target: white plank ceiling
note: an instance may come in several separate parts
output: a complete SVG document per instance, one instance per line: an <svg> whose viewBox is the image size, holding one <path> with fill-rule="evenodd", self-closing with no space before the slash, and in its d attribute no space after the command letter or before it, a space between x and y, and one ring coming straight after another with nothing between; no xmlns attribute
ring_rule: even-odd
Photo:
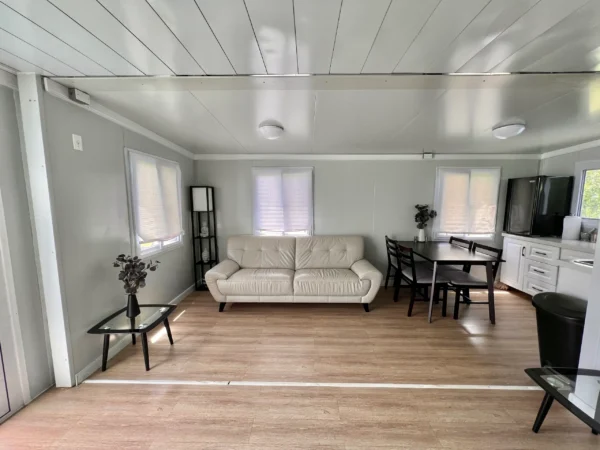
<svg viewBox="0 0 600 450"><path fill-rule="evenodd" d="M594 72L600 69L600 0L0 0L0 64L19 72L36 72L89 92L94 99L195 153L412 153L424 150L442 153L485 153L538 152L600 138L600 86L597 74L484 76L424 75L458 73ZM528 121L528 129L522 136L505 141L493 140L489 129L496 124L514 117ZM287 130L280 141L264 141L256 129L264 121L280 122ZM291 75L311 74L315 77L247 77L242 75Z"/></svg>
<svg viewBox="0 0 600 450"><path fill-rule="evenodd" d="M62 76L201 75L270 74L448 73L453 72L594 71L600 64L599 0L133 0L0 0L0 62L19 71L25 70Z"/></svg>

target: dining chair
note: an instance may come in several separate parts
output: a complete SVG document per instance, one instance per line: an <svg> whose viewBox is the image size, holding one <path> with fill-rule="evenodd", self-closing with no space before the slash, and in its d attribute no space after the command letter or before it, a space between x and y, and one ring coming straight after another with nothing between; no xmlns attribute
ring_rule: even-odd
<svg viewBox="0 0 600 450"><path fill-rule="evenodd" d="M398 270L398 262L396 245L397 241L390 238L386 235L385 238L386 247L388 264L387 269L384 289L387 290L388 286L388 282L393 269L394 280L396 280L396 273Z"/></svg>
<svg viewBox="0 0 600 450"><path fill-rule="evenodd" d="M429 297L418 292L418 288L426 288L432 285L433 277L433 270L426 264L415 263L414 254L412 248L405 247L396 242L396 251L399 268L397 274L398 281L395 282L394 303L398 300L400 285L400 279L404 280L411 287L411 294L408 312L408 316L411 316L417 293L421 295L425 301L429 301ZM438 300L440 292L443 292L442 305L442 316L446 317L447 306L448 280L441 274L436 277L436 283L434 293L434 298Z"/></svg>
<svg viewBox="0 0 600 450"><path fill-rule="evenodd" d="M449 240L449 244L463 248L471 252L473 247L474 242L469 240L464 239L453 236L451 236ZM459 271L466 272L470 272L470 265L466 264L461 268L454 266L442 266L438 268L441 274L445 274L449 272L454 272Z"/></svg>
<svg viewBox="0 0 600 450"><path fill-rule="evenodd" d="M469 304L489 304L489 301L479 301L475 302L470 299L470 289L487 289L488 285L487 280L476 277L470 274L470 270L462 271L457 270L442 273L449 280L450 288L455 291L455 301L453 319L458 319L460 299L463 298L463 303ZM500 264L503 250L477 243L474 243L472 248L474 252L484 253L490 256L494 256L497 260L493 263L492 270L492 274L495 281Z"/></svg>

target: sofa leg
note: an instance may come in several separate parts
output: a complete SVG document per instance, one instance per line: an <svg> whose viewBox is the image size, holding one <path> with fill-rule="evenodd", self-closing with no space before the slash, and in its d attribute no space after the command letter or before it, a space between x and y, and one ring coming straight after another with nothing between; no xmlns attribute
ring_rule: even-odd
<svg viewBox="0 0 600 450"><path fill-rule="evenodd" d="M221 302L219 305L219 312L223 312L226 305L226 302Z"/></svg>
<svg viewBox="0 0 600 450"><path fill-rule="evenodd" d="M363 307L365 311L365 312L369 312L370 311L369 306L369 304L367 303L363 303Z"/></svg>

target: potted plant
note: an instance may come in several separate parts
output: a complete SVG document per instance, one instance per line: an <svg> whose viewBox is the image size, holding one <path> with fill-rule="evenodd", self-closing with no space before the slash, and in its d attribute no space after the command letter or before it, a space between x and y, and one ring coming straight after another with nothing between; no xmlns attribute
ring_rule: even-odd
<svg viewBox="0 0 600 450"><path fill-rule="evenodd" d="M425 229L427 226L427 222L437 216L437 212L433 210L429 210L429 205L420 205L418 204L414 207L417 209L417 213L415 215L415 222L417 223L417 227L419 231L418 238L418 242L425 242Z"/></svg>
<svg viewBox="0 0 600 450"><path fill-rule="evenodd" d="M118 275L118 279L123 282L125 291L128 296L128 300L126 314L127 318L134 318L140 314L139 304L137 300L137 290L146 286L146 278L149 271L156 271L160 261L154 261L150 260L148 263L144 263L139 257L119 254L113 264L113 266L121 269Z"/></svg>

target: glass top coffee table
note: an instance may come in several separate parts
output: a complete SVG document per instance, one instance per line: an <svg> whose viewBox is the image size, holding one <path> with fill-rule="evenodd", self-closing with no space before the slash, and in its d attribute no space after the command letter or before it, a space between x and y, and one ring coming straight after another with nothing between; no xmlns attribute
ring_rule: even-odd
<svg viewBox="0 0 600 450"><path fill-rule="evenodd" d="M587 369L560 368L543 367L545 368L531 368L525 370L528 376L540 386L546 393L541 405L533 427L534 432L538 432L554 400L557 401L591 428L594 434L600 433L600 371Z"/></svg>
<svg viewBox="0 0 600 450"><path fill-rule="evenodd" d="M140 333L142 338L142 344L146 371L150 370L148 348L147 333L163 322L170 344L173 345L173 340L169 324L168 317L175 309L177 305L172 305L140 304L140 313L137 317L129 319L126 315L126 306L97 324L88 331L89 334L103 334L104 338L102 358L102 371L106 370L108 355L110 334L131 334L133 346L136 344L136 333Z"/></svg>

